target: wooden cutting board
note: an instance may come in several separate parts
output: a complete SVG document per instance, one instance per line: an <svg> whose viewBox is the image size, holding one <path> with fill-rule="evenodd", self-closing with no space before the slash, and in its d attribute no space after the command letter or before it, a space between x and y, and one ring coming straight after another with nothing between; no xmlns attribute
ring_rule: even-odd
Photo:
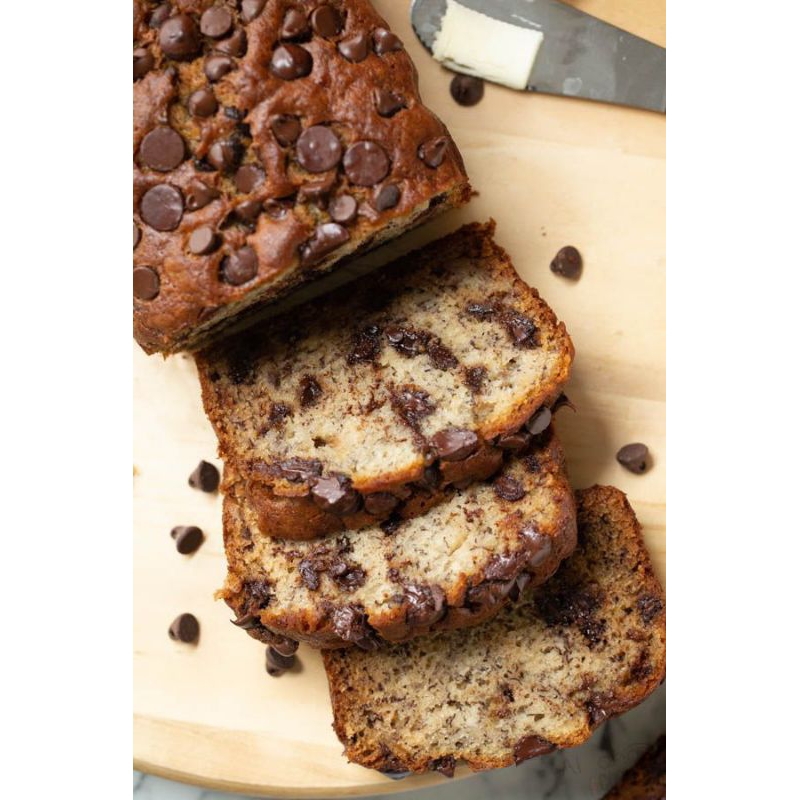
<svg viewBox="0 0 800 800"><path fill-rule="evenodd" d="M510 252L522 277L538 289L571 331L577 354L569 395L579 412L561 411L557 420L575 487L611 482L626 491L640 519L660 577L665 578L665 122L664 116L569 99L524 94L487 84L484 100L473 108L459 108L448 94L450 76L424 52L411 31L406 0L374 0L377 7L403 39L418 67L423 98L447 124L462 152L478 196L465 208L429 225L366 260L375 264L473 220L497 219L497 239ZM264 648L230 624L228 608L212 599L224 576L220 499L188 488L187 476L200 459L215 460L215 438L202 410L196 374L190 357L147 357L134 346L134 764L137 769L214 788L281 797L348 796L405 790L439 782L438 775L396 782L345 761L331 727L332 718L321 660L315 652L301 647L300 669L275 681L264 673ZM574 5L660 44L665 44L665 0L585 0ZM645 441L653 452L653 468L642 477L626 473L614 460L618 447L632 441ZM556 251L568 243L577 246L584 256L584 276L575 284L554 276L547 267ZM177 524L197 524L208 534L205 545L193 556L178 556L168 532ZM166 630L177 613L192 611L202 623L197 647L171 642Z"/></svg>

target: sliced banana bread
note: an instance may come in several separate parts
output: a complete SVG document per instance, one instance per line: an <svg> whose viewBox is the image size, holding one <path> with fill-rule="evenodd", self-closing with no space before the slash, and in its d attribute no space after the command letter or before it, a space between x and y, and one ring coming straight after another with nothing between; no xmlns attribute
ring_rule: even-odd
<svg viewBox="0 0 800 800"><path fill-rule="evenodd" d="M524 454L510 458L492 482L475 483L465 489L449 489L444 500L423 515L404 521L395 517L379 525L308 543L272 538L260 532L256 515L236 499L235 488L224 500L224 535L229 571L225 588L219 593L236 613L238 623L261 641L276 644L276 637L290 637L327 649L354 645L373 650L381 640L402 641L431 631L472 626L494 615L510 599L516 599L528 585L536 585L549 578L576 545L575 501L565 473L562 450L550 428Z"/></svg>
<svg viewBox="0 0 800 800"><path fill-rule="evenodd" d="M610 792L602 800L666 800L666 736L661 736L624 775Z"/></svg>
<svg viewBox="0 0 800 800"><path fill-rule="evenodd" d="M499 468L503 450L525 447L532 433L546 429L551 409L569 375L573 354L570 338L549 307L517 275L506 253L492 240L494 223L470 225L358 282L233 337L198 354L197 361L205 409L217 433L229 478L259 517L261 531L284 538L303 539L373 524L418 503L418 487L427 490L487 478Z"/></svg>
<svg viewBox="0 0 800 800"><path fill-rule="evenodd" d="M505 610L483 626L466 631L441 634L369 653L358 651L323 653L334 709L334 726L350 761L386 772L439 770L450 774L460 759L476 770L507 766L533 756L582 743L600 723L642 701L665 676L665 599L654 573L634 514L620 490L596 486L578 494L578 546L551 581L533 592L531 598Z"/></svg>

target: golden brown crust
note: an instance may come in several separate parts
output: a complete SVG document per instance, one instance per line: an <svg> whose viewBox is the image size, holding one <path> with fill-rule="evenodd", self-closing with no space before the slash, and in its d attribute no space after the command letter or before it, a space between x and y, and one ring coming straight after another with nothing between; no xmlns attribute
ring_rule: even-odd
<svg viewBox="0 0 800 800"><path fill-rule="evenodd" d="M603 800L666 800L666 736L661 736L623 776L619 782L605 795Z"/></svg>
<svg viewBox="0 0 800 800"><path fill-rule="evenodd" d="M366 0L327 0L343 15L343 30L324 36L313 26L290 42L280 34L286 12L293 8L308 16L321 4L315 0L270 0L253 19L247 19L239 3L215 0L175 0L171 17L185 15L198 45L184 56L163 52L162 27L149 26L154 5L134 0L134 53L139 55L140 74L134 79L134 220L142 236L134 248L134 266L154 269L160 281L156 297L134 297L134 335L145 351L169 353L197 347L253 305L273 298L331 268L355 251L369 249L440 212L467 202L471 193L462 158L443 123L424 106L419 95L415 68L404 48L378 51L373 37L387 25ZM271 125L282 114L298 118L304 131L315 125L329 126L341 141L342 152L357 141L377 142L389 156L390 173L371 186L355 185L340 163L324 172L309 172L299 164L295 143L280 144ZM329 201L348 193L360 205L355 219L342 224L348 239L326 255L301 260L300 251L314 236L318 225L331 222ZM156 229L142 210L142 199L148 190L161 184L176 188L182 197L183 212L172 229ZM169 126L184 141L185 153L178 163L153 168L141 147L150 131ZM295 79L278 78L270 67L275 49L286 44L303 49L312 59L311 73ZM244 246L252 247L258 260L257 276L238 285L219 278L225 271L225 258ZM201 14L211 6L227 7L232 19L231 35L221 39L200 32ZM208 254L192 254L187 241L194 230L209 225L218 235L217 247ZM199 90L215 95L217 108L208 117L192 113L188 97ZM351 61L340 52L339 45L363 33L368 51L362 61ZM238 165L255 165L265 172L260 185L245 188L235 180ZM190 208L191 186L199 181L220 194L201 208ZM386 117L378 111L378 94L389 86L405 105ZM444 155L438 166L428 166L419 155L421 146L442 139ZM396 206L378 209L377 192L390 184L401 189ZM231 167L216 168L214 145L233 145ZM209 79L207 65L226 50L229 72ZM247 201L252 207L288 198L286 210L238 212ZM244 54L233 46L232 35L243 37Z"/></svg>

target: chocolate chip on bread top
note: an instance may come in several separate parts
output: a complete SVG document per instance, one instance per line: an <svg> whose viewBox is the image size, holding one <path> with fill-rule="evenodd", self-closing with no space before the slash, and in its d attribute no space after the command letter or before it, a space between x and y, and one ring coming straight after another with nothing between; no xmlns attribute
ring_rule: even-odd
<svg viewBox="0 0 800 800"><path fill-rule="evenodd" d="M256 304L281 295L357 252L367 250L444 210L468 201L470 190L462 159L445 126L420 102L415 69L402 43L366 0L176 0L160 4L134 0L134 335L145 351L167 353L199 347Z"/></svg>
<svg viewBox="0 0 800 800"><path fill-rule="evenodd" d="M539 295L519 278L505 252L492 239L494 224L468 226L352 284L242 332L199 353L196 358L205 409L215 429L226 468L223 490L234 491L254 511L261 533L288 539L306 539L374 524L393 516L409 519L442 499L444 489L490 478L501 466L505 452L520 450L547 427L572 365L573 347L565 329Z"/></svg>

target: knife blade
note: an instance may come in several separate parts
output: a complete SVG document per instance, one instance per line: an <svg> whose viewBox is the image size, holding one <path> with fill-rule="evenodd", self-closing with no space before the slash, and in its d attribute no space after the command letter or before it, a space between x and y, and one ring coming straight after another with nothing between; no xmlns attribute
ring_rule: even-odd
<svg viewBox="0 0 800 800"><path fill-rule="evenodd" d="M641 108L666 113L666 49L556 0L457 0L459 5L510 25L539 31L543 37L525 88L530 91L581 98ZM411 21L415 32L425 48L432 52L450 0L412 0ZM468 65L445 60L445 66L455 71L476 74Z"/></svg>

